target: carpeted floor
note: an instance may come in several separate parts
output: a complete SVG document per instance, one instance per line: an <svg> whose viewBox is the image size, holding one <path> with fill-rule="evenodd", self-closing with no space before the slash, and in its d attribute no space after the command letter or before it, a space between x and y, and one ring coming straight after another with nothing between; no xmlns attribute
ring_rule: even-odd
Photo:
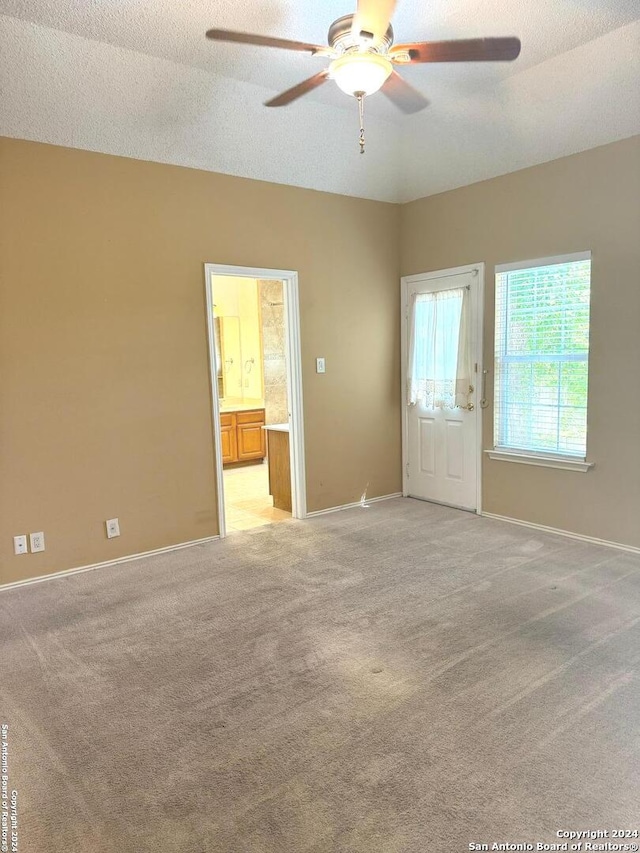
<svg viewBox="0 0 640 853"><path fill-rule="evenodd" d="M640 798L640 556L548 535L418 501L397 499L303 521L266 527L182 551L0 593L0 723L8 724L8 790L17 789L20 849L24 853L435 853L468 851L471 843L559 842L556 831L637 829Z"/></svg>

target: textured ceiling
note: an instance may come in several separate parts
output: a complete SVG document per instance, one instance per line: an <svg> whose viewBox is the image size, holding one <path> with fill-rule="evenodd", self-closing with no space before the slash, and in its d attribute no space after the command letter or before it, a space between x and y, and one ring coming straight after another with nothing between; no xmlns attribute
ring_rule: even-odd
<svg viewBox="0 0 640 853"><path fill-rule="evenodd" d="M426 65L402 69L407 79L430 99L430 108L413 116L403 116L380 94L367 102L367 154L358 156L356 104L330 83L288 108L266 110L261 102L322 68L326 60L278 50L207 42L203 32L213 26L325 43L330 21L354 10L343 1L237 0L70 0L0 0L0 133L8 135L390 201L406 200L497 175L640 132L638 0L530 0L518 3L490 0L400 0L393 22L397 41L516 35L523 41L522 55L513 63Z"/></svg>

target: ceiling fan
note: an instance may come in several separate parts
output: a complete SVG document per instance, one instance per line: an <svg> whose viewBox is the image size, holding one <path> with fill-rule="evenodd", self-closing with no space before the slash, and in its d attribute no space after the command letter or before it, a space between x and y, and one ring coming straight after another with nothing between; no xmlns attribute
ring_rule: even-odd
<svg viewBox="0 0 640 853"><path fill-rule="evenodd" d="M390 22L397 0L358 0L356 14L341 16L330 25L328 36L328 46L219 29L210 29L206 34L210 40L249 44L304 52L331 59L329 66L265 103L267 107L285 106L333 78L341 90L358 99L360 118L360 152L364 153L363 102L365 97L380 90L404 113L415 113L428 105L427 99L403 79L393 65L448 62L511 61L518 57L521 48L520 39L513 37L489 38L409 43L393 46L394 34Z"/></svg>

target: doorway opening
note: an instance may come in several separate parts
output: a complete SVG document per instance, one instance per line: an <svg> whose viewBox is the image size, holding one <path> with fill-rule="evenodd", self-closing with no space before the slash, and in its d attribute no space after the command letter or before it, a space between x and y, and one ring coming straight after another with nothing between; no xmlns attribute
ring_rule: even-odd
<svg viewBox="0 0 640 853"><path fill-rule="evenodd" d="M216 460L220 536L305 516L301 395L297 276L294 272L241 268L206 264L205 269L215 450Z"/></svg>

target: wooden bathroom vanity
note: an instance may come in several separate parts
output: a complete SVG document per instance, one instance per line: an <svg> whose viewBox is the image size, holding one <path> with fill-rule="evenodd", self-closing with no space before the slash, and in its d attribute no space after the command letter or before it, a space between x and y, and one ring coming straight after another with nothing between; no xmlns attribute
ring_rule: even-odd
<svg viewBox="0 0 640 853"><path fill-rule="evenodd" d="M265 408L239 408L235 410L225 411L220 413L221 435L223 465L261 460L266 456L266 447L265 434L263 428L265 424Z"/></svg>
<svg viewBox="0 0 640 853"><path fill-rule="evenodd" d="M269 492L272 496L274 507L292 513L291 478L289 440L289 423L264 426L267 437L267 447L269 478Z"/></svg>

